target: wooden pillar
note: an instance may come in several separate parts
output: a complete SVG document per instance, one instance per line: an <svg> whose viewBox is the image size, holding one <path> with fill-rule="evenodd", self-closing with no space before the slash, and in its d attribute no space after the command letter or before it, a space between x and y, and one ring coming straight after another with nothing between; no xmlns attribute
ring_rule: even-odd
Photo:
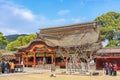
<svg viewBox="0 0 120 80"><path fill-rule="evenodd" d="M26 53L26 67L28 67L28 53Z"/></svg>
<svg viewBox="0 0 120 80"><path fill-rule="evenodd" d="M54 62L54 55L52 54L51 59L52 65Z"/></svg>
<svg viewBox="0 0 120 80"><path fill-rule="evenodd" d="M46 63L46 52L44 52L43 61L43 65L47 64Z"/></svg>
<svg viewBox="0 0 120 80"><path fill-rule="evenodd" d="M98 69L98 58L96 58L96 63L95 68Z"/></svg>
<svg viewBox="0 0 120 80"><path fill-rule="evenodd" d="M26 53L23 52L21 56L21 65L22 63L23 67L26 67L26 63L25 65L26 61L25 63Z"/></svg>
<svg viewBox="0 0 120 80"><path fill-rule="evenodd" d="M56 63L56 51L53 56L53 63Z"/></svg>
<svg viewBox="0 0 120 80"><path fill-rule="evenodd" d="M68 63L68 52L66 55L66 67Z"/></svg>
<svg viewBox="0 0 120 80"><path fill-rule="evenodd" d="M18 60L19 64L21 64L21 59L19 55Z"/></svg>
<svg viewBox="0 0 120 80"><path fill-rule="evenodd" d="M36 66L36 53L34 51L34 69Z"/></svg>
<svg viewBox="0 0 120 80"><path fill-rule="evenodd" d="M22 61L21 61L24 66L25 64L25 62L23 57L22 56Z"/></svg>

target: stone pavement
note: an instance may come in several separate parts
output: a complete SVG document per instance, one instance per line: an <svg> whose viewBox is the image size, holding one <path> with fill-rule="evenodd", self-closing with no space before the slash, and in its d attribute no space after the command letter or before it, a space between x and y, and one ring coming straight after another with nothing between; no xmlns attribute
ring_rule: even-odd
<svg viewBox="0 0 120 80"><path fill-rule="evenodd" d="M24 72L20 72L10 73L3 73L5 74L0 73L0 76L2 76L15 75L26 74L39 73L51 73L51 70L49 69L43 69L35 68L27 67L29 68L25 67L23 71ZM56 73L60 73L65 72L65 69L58 69L57 68Z"/></svg>
<svg viewBox="0 0 120 80"><path fill-rule="evenodd" d="M40 73L51 73L50 69L43 69L35 68L27 67L29 68L25 67L23 72L21 72L9 73L1 74L0 72L0 76L5 76L14 75L18 75L27 74ZM58 68L58 70L57 68L55 72L57 73L55 74L65 74L66 73L66 69L62 69ZM95 72L99 72L101 76L104 75L105 75L103 70L95 70ZM116 72L119 74L117 75L120 75L120 71Z"/></svg>

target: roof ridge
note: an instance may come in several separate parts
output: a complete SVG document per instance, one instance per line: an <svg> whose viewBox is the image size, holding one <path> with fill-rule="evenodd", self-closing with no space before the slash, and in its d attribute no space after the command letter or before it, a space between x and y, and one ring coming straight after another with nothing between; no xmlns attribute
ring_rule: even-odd
<svg viewBox="0 0 120 80"><path fill-rule="evenodd" d="M72 26L81 27L83 26L76 26L79 25L83 25L96 23L98 22L85 22L83 23L79 23L67 25L61 26L52 27L40 29L41 30L48 30L52 29L56 29L60 28L58 29L63 28L61 29L66 28L71 28Z"/></svg>

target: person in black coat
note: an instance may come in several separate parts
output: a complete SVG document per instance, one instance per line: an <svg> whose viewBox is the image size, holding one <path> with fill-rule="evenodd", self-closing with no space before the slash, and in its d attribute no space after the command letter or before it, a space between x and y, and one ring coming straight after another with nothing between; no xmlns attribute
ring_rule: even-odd
<svg viewBox="0 0 120 80"><path fill-rule="evenodd" d="M113 66L113 64L109 63L109 73L112 77L114 71Z"/></svg>
<svg viewBox="0 0 120 80"><path fill-rule="evenodd" d="M5 71L5 63L3 59L1 62L1 70L3 74Z"/></svg>

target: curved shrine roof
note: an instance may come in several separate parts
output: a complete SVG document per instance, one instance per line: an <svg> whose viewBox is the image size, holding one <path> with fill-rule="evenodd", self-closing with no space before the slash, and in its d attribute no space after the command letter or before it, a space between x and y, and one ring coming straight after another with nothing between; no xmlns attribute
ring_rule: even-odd
<svg viewBox="0 0 120 80"><path fill-rule="evenodd" d="M20 47L17 49L24 49L31 45L32 44L36 42L41 42L47 45L47 46L54 47L58 46L61 47L71 47L84 45L89 44L91 44L91 48L95 47L93 48L95 49L96 47L96 49L101 47L100 38L100 32L99 27L97 23L98 22L91 22L87 23L84 23L76 24L65 26L50 28L41 29L39 33L37 33L37 39L33 40L31 43L26 46Z"/></svg>

